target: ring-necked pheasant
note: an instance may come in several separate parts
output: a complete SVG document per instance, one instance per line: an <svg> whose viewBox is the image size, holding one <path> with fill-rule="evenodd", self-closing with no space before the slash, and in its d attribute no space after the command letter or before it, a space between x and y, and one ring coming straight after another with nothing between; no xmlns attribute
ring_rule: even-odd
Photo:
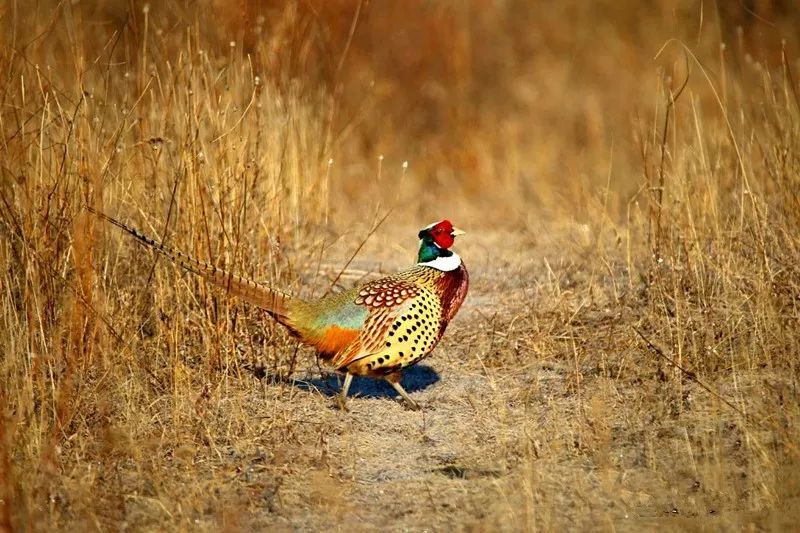
<svg viewBox="0 0 800 533"><path fill-rule="evenodd" d="M108 216L90 209L98 215L186 269L225 289L231 294L266 310L305 344L313 346L321 357L331 361L336 370L346 375L339 399L340 405L344 409L348 391L354 375L386 379L412 409L419 408L400 384L402 369L418 362L433 350L466 297L468 286L468 273L459 256L451 250L455 237L464 233L445 219L421 229L418 234L420 241L417 264L396 274L380 278L361 286L317 299L303 300L199 261L143 235L134 229Z"/></svg>

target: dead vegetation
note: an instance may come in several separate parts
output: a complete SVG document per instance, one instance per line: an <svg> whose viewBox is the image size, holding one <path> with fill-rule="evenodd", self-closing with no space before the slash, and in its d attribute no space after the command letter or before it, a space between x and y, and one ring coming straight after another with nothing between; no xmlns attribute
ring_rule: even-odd
<svg viewBox="0 0 800 533"><path fill-rule="evenodd" d="M0 225L0 529L431 529L790 529L796 522L800 494L798 369L800 304L800 111L796 7L777 0L748 8L701 3L565 2L545 9L524 3L211 2L190 8L173 1L140 6L124 2L11 4L2 8ZM331 408L338 381L265 316L150 255L83 209L88 204L198 257L306 296L404 266L413 257L417 227L447 215L470 232L457 245L473 276L470 296L433 357L409 371L403 384L427 409L407 412L385 385L359 379L349 414Z"/></svg>

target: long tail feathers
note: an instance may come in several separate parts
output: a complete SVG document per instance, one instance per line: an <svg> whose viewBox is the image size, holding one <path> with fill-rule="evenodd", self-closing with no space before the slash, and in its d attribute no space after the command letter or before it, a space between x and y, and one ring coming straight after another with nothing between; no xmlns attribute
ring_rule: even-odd
<svg viewBox="0 0 800 533"><path fill-rule="evenodd" d="M150 238L121 222L88 206L87 210L121 229L135 238L138 242L147 246L166 257L181 267L227 290L228 293L252 304L265 309L279 319L287 317L289 303L292 299L289 295L262 285L250 280L218 268L210 263L205 263Z"/></svg>

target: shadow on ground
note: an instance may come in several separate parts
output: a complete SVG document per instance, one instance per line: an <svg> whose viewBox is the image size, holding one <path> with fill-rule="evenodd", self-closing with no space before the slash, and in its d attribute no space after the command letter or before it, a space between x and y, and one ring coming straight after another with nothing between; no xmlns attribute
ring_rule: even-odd
<svg viewBox="0 0 800 533"><path fill-rule="evenodd" d="M351 385L348 397L379 398L393 398L398 396L392 387L385 380L355 376ZM430 367L425 365L415 365L404 372L401 384L409 394L427 389L430 386L441 380L439 374ZM329 374L319 378L307 379L292 379L289 384L303 390L315 390L329 397L339 394L344 377L336 374Z"/></svg>

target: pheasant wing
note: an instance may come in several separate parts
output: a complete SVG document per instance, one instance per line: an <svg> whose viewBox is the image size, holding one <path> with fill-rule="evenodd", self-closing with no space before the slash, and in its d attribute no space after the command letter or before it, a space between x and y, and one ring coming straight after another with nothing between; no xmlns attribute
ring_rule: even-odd
<svg viewBox="0 0 800 533"><path fill-rule="evenodd" d="M354 303L367 307L368 314L358 336L348 349L333 360L338 369L361 374L383 375L412 364L431 350L439 339L442 313L441 304L433 291L410 281L395 277L388 277L366 284L359 292Z"/></svg>

